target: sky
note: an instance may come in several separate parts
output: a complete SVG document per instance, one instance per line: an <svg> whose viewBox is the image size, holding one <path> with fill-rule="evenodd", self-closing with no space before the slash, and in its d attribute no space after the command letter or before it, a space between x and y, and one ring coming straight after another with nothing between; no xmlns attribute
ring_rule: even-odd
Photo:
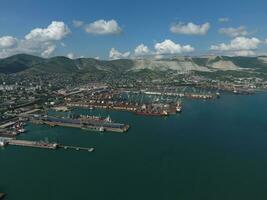
<svg viewBox="0 0 267 200"><path fill-rule="evenodd" d="M210 0L166 0L162 1L142 0L53 0L1 0L0 13L0 59L19 53L26 53L44 57L61 56L66 56L70 58L91 57L98 59L136 58L150 56L160 58L166 55L190 55L194 56L213 55L248 56L265 55L267 51L267 2L263 0L226 0L222 1Z"/></svg>

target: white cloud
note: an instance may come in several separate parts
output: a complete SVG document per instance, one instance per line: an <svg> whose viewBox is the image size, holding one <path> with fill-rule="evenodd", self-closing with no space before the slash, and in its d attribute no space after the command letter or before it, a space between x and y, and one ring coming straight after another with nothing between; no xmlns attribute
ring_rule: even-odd
<svg viewBox="0 0 267 200"><path fill-rule="evenodd" d="M52 21L52 22L48 27L43 29L41 28L37 28L33 29L30 33L25 36L25 39L29 40L44 41L54 41L63 39L64 37L70 33L70 31L68 27L64 22Z"/></svg>
<svg viewBox="0 0 267 200"><path fill-rule="evenodd" d="M68 53L67 56L69 59L75 59L75 55L72 53Z"/></svg>
<svg viewBox="0 0 267 200"><path fill-rule="evenodd" d="M254 51L250 50L243 50L239 51L235 51L232 53L236 56L255 56L256 55Z"/></svg>
<svg viewBox="0 0 267 200"><path fill-rule="evenodd" d="M160 43L156 43L154 47L156 51L156 54L173 54L188 53L194 51L194 48L189 45L182 46L182 45L174 43L174 42L168 39L166 39L166 40Z"/></svg>
<svg viewBox="0 0 267 200"><path fill-rule="evenodd" d="M111 60L122 59L128 58L130 56L130 52L128 52L122 53L117 50L114 48L112 48L109 53L109 57Z"/></svg>
<svg viewBox="0 0 267 200"><path fill-rule="evenodd" d="M143 44L141 44L137 46L134 51L136 56L140 56L149 54L151 52L149 48Z"/></svg>
<svg viewBox="0 0 267 200"><path fill-rule="evenodd" d="M2 36L4 37L0 37L0 49L3 48L9 48L15 46L17 43L17 39L11 36Z"/></svg>
<svg viewBox="0 0 267 200"><path fill-rule="evenodd" d="M238 37L231 40L230 44L220 43L222 44L216 45L212 45L210 49L212 50L221 51L231 51L248 50L254 50L258 48L258 46L261 42L258 38L252 37L254 38Z"/></svg>
<svg viewBox="0 0 267 200"><path fill-rule="evenodd" d="M209 23L205 23L201 25L197 25L191 22L186 24L180 22L180 23L173 24L170 28L170 31L173 33L178 34L195 35L206 35L210 27L210 25Z"/></svg>
<svg viewBox="0 0 267 200"><path fill-rule="evenodd" d="M218 21L221 23L229 22L231 20L227 17L221 17L223 18L219 18Z"/></svg>
<svg viewBox="0 0 267 200"><path fill-rule="evenodd" d="M97 35L106 35L119 34L123 31L122 30L118 24L115 20L111 20L107 21L102 19L100 20L98 20L88 25L87 26L85 29L87 33L89 33Z"/></svg>
<svg viewBox="0 0 267 200"><path fill-rule="evenodd" d="M74 27L79 28L79 27L83 26L84 22L80 20L73 20L72 22Z"/></svg>
<svg viewBox="0 0 267 200"><path fill-rule="evenodd" d="M32 30L26 35L24 39L17 39L10 36L5 36L1 43L4 48L0 48L0 58L6 57L20 53L34 54L44 56L42 57L47 57L51 55L55 51L57 43L69 34L70 32L69 28L62 22L53 21L47 28L36 28Z"/></svg>
<svg viewBox="0 0 267 200"><path fill-rule="evenodd" d="M41 54L43 57L48 57L55 51L56 47L55 45L51 45L47 47Z"/></svg>
<svg viewBox="0 0 267 200"><path fill-rule="evenodd" d="M219 33L224 34L231 37L247 36L248 34L248 33L245 27L243 26L241 26L237 28L229 27L231 28L221 28L219 31Z"/></svg>

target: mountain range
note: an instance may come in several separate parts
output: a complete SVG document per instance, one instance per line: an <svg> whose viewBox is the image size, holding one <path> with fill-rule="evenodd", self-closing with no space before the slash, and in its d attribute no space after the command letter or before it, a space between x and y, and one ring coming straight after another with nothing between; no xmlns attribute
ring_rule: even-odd
<svg viewBox="0 0 267 200"><path fill-rule="evenodd" d="M45 73L65 73L69 74L84 73L113 73L117 74L124 73L134 73L142 71L165 71L172 70L181 73L185 73L189 71L193 71L206 73L219 72L250 72L267 73L267 57L263 56L257 57L237 57L217 56L195 57L175 57L167 59L131 59L109 60L99 60L91 58L85 58L71 59L61 56L49 58L43 58L36 56L24 54L18 54L4 59L0 59L0 73L6 74L10 74L26 72Z"/></svg>

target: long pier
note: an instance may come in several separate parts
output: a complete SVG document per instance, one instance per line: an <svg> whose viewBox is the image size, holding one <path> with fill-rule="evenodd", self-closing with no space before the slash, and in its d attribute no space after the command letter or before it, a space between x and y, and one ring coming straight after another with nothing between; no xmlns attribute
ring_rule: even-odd
<svg viewBox="0 0 267 200"><path fill-rule="evenodd" d="M12 139L7 142L8 145L20 146L29 147L39 148L50 149L54 150L57 149L57 143L51 143L40 141L34 141L20 140Z"/></svg>
<svg viewBox="0 0 267 200"><path fill-rule="evenodd" d="M19 140L11 138L6 138L0 137L1 146L5 146L10 145L26 147L39 148L43 149L56 150L60 148L64 149L77 150L81 150L85 151L92 152L96 149L92 147L89 147L91 148L75 146L59 144L57 143L50 143L42 141L37 141Z"/></svg>
<svg viewBox="0 0 267 200"><path fill-rule="evenodd" d="M94 148L88 148L84 147L72 146L64 145L60 145L57 147L63 148L67 150L67 149L74 150L78 150L76 151L82 150L90 152L93 152L94 150Z"/></svg>

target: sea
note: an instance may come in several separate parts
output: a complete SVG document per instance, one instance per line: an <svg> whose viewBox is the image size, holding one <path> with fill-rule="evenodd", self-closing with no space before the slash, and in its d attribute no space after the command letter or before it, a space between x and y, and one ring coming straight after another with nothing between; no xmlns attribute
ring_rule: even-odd
<svg viewBox="0 0 267 200"><path fill-rule="evenodd" d="M127 133L93 132L72 128L56 127L28 124L26 127L27 133L21 135L18 139L35 140L44 140L69 145L95 148L94 152L59 149L55 151L51 150L10 146L0 149L0 192L7 193L6 200L162 200L267 200L267 93L261 92L250 96L222 94L220 99L204 101L200 100L183 100L183 113L167 117L138 116L132 113L102 110L95 110L75 109L74 112L105 117L109 115L114 121L130 124L131 127Z"/></svg>

